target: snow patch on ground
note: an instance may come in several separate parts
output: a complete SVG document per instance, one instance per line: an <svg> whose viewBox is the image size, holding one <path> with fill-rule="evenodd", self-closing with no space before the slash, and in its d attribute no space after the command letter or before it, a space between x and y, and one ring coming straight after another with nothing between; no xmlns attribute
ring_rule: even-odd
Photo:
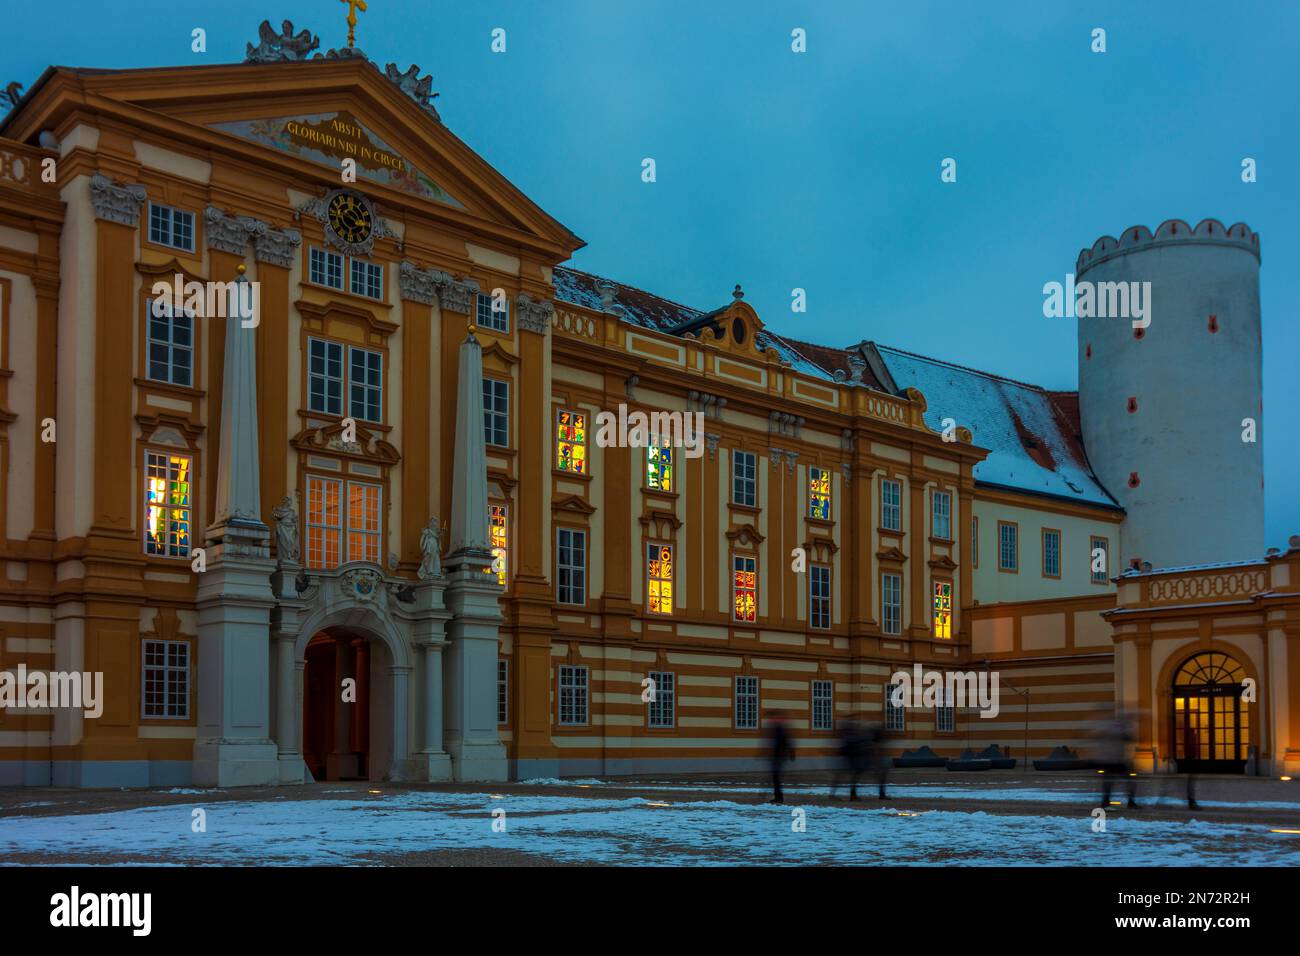
<svg viewBox="0 0 1300 956"><path fill-rule="evenodd" d="M191 803L92 814L0 818L0 861L14 852L92 855L112 863L114 855L223 864L330 865L374 862L377 855L430 851L499 848L574 863L654 865L839 864L1152 866L1157 865L1300 865L1300 839L1268 832L1266 825L1142 820L1116 814L1107 821L1107 833L1092 833L1092 818L1085 808L1067 816L1001 815L940 810L906 814L888 806L863 808L735 803L731 800L656 804L641 798L621 799L419 791L352 799L218 802L207 807L207 832L191 832ZM505 808L505 832L493 832L493 809Z"/></svg>

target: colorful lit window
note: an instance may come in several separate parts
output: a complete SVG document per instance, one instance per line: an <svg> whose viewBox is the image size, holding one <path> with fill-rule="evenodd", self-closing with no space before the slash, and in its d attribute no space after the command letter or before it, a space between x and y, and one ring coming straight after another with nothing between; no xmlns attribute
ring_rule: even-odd
<svg viewBox="0 0 1300 956"><path fill-rule="evenodd" d="M756 623L757 594L756 559L751 557L733 556L733 616L736 621L748 623Z"/></svg>
<svg viewBox="0 0 1300 956"><path fill-rule="evenodd" d="M671 546L664 544L648 544L647 549L647 576L649 609L650 613L669 615L673 613L673 555Z"/></svg>
<svg viewBox="0 0 1300 956"><path fill-rule="evenodd" d="M587 419L585 415L561 409L557 414L557 466L558 470L580 474L587 474L586 446L587 440Z"/></svg>
<svg viewBox="0 0 1300 956"><path fill-rule="evenodd" d="M192 459L184 456L146 451L145 554L169 557L187 557L190 549Z"/></svg>
<svg viewBox="0 0 1300 956"><path fill-rule="evenodd" d="M830 520L831 514L831 479L829 470L814 467L809 469L809 517L825 520Z"/></svg>
<svg viewBox="0 0 1300 956"><path fill-rule="evenodd" d="M508 505L491 504L489 508L489 540L494 558L488 573L496 573L499 585L506 587L507 577L508 533Z"/></svg>
<svg viewBox="0 0 1300 956"><path fill-rule="evenodd" d="M947 581L934 581L933 586L933 609L932 613L935 638L948 639L952 638L952 583Z"/></svg>
<svg viewBox="0 0 1300 956"><path fill-rule="evenodd" d="M307 481L307 567L325 569L335 567L344 562L359 561L380 564L382 488L377 485L308 475Z"/></svg>
<svg viewBox="0 0 1300 956"><path fill-rule="evenodd" d="M646 487L653 490L674 491L674 482L672 448L668 446L660 446L657 441L647 447L646 470Z"/></svg>

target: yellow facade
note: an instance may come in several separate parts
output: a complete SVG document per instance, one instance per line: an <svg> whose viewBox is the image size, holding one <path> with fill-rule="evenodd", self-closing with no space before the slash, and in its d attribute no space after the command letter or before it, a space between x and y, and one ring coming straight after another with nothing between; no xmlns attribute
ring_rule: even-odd
<svg viewBox="0 0 1300 956"><path fill-rule="evenodd" d="M925 422L926 396L813 374L782 350L741 296L682 332L629 320L626 305L653 296L609 283L607 306L590 294L597 280L561 266L582 244L363 59L343 59L183 70L49 71L0 131L0 469L5 575L0 581L0 668L103 671L108 692L103 716L0 712L0 765L15 782L48 783L60 767L141 762L169 768L150 781L185 780L196 732L198 674L188 675L186 716L146 717L144 641L195 645L197 576L187 552L149 554L151 455L184 461L191 536L213 522L225 324L195 322L189 383L156 378L147 305L155 281L229 281L241 264L261 291L257 345L262 521L286 494L297 499L311 565L336 547L411 579L421 563L421 532L431 516L450 514L458 350L470 324L482 344L485 379L506 385L500 441L488 440L486 477L502 571L503 740L516 775L759 766L764 744L748 710L787 716L803 753L828 760L835 752L834 720L852 714L880 720L888 674L917 662L936 671L1006 662L1008 682L1042 687L1032 753L1075 739L1114 702L1113 649L1098 613L1114 606L1114 587L1090 580L1081 539L1104 535L1119 554L1119 509L977 486L972 470L987 454L964 428L948 441ZM676 453L669 481L643 448L600 446L596 418L623 405L629 413L705 412L701 456ZM347 257L339 289L317 270L330 226L303 210L340 188L365 196L387 228L366 255ZM1020 744L1011 694L999 722L960 713L952 731L938 731L933 713L911 714L893 743L955 755L968 743ZM323 411L313 385L314 354L347 356L349 397L371 355L381 411L348 438L343 414ZM349 116L338 142L369 143L377 169L399 163L408 179L381 172L344 184L338 170L301 152L316 116ZM214 233L242 216L302 237L291 256L225 250ZM483 320L477 296L428 296L403 265L510 303L504 331ZM1005 520L1019 525L1024 552L1015 584L997 572L995 526ZM152 206L193 213L193 235L178 245L152 241ZM339 519L340 544L313 524L313 501L338 494L361 514ZM642 694L648 674L671 675L672 709L654 717ZM282 149L231 131L237 123L284 121ZM1042 569L1042 529L1062 532L1062 566L1053 577ZM736 501L737 454L755 456L753 504ZM753 572L753 619L737 607L736 559ZM585 667L586 706L582 721L563 719L577 670ZM561 592L575 541L584 542L583 589ZM828 602L792 564L796 552L829 575ZM947 587L950 616L935 634L936 584ZM882 517L888 484L899 491L897 527ZM947 493L947 534L936 534L935 492ZM898 581L897 624L882 602ZM973 516L981 527L979 564L972 553ZM136 206L134 223L104 197ZM48 129L59 150L31 145ZM46 159L58 171L53 183L39 178ZM553 303L536 314L518 302Z"/></svg>

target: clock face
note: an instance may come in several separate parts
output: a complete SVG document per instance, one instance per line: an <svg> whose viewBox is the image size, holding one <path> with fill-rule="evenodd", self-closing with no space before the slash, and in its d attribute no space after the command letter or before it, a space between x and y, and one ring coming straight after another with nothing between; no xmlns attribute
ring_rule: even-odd
<svg viewBox="0 0 1300 956"><path fill-rule="evenodd" d="M368 204L360 197L352 193L340 192L328 203L328 219L331 229L340 240L349 243L362 243L369 237L373 226L373 219Z"/></svg>

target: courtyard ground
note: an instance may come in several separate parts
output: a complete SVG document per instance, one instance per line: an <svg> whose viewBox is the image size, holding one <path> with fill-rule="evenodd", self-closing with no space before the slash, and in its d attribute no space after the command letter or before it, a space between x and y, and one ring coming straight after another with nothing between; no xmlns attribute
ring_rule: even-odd
<svg viewBox="0 0 1300 956"><path fill-rule="evenodd" d="M483 786L347 782L276 788L134 790L0 789L0 864L299 865L466 865L545 866L597 864L667 865L992 865L1187 866L1300 865L1300 782L1238 777L1201 778L1198 785L1199 810L1187 810L1181 777L1139 777L1139 809L1110 805L1101 831L1094 813L1100 784L1096 775L999 772L956 774L940 770L894 772L883 802L870 784L861 788L859 803L828 799L828 773L788 774L785 805L773 805L763 777L742 775L522 781Z"/></svg>

